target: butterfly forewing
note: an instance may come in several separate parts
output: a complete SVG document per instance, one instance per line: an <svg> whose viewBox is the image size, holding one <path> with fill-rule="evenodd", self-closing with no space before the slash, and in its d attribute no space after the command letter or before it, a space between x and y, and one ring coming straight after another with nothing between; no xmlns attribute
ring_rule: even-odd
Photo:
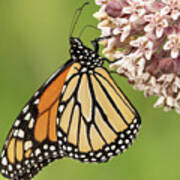
<svg viewBox="0 0 180 180"><path fill-rule="evenodd" d="M71 62L69 62L61 68L39 89L23 109L20 114L17 118L9 134L3 149L0 162L0 166L2 174L6 177L12 179L30 179L36 174L45 166L56 159L60 158L64 156L63 152L58 148L56 126L57 111L59 103L59 97L61 92L67 75L71 66Z"/></svg>

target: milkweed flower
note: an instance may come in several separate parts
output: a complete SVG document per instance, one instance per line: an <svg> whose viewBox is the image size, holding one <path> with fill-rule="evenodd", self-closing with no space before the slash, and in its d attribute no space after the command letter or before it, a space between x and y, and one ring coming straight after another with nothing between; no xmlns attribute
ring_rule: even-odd
<svg viewBox="0 0 180 180"><path fill-rule="evenodd" d="M100 6L100 10L93 15L99 20L98 28L101 30L101 36L106 38L102 41L103 47L104 45L103 53L106 57L112 60L110 67L112 69L116 69L118 73L125 76L133 86L136 90L144 91L145 96L147 97L151 95L159 97L153 107L158 107L163 106L165 111L174 109L180 114L180 0L96 0L96 4Z"/></svg>

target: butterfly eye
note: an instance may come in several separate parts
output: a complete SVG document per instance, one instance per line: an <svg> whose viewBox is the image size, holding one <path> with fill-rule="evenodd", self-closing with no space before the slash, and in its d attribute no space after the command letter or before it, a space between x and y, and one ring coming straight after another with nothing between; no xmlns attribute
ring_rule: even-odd
<svg viewBox="0 0 180 180"><path fill-rule="evenodd" d="M72 47L77 47L82 46L82 42L77 38L73 38L71 37L70 39L70 43Z"/></svg>

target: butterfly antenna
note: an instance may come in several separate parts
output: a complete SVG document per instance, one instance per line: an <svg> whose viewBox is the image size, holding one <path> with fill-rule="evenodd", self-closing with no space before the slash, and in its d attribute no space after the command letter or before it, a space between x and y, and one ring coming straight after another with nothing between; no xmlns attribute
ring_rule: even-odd
<svg viewBox="0 0 180 180"><path fill-rule="evenodd" d="M89 2L85 2L82 6L75 11L71 25L69 37L71 38L73 33L75 29L79 19L85 6L89 4Z"/></svg>

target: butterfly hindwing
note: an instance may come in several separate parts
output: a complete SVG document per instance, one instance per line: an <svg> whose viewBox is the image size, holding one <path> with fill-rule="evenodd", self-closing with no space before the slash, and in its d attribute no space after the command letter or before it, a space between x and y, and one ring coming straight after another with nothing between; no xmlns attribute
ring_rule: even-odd
<svg viewBox="0 0 180 180"><path fill-rule="evenodd" d="M45 166L56 159L63 157L64 155L62 151L58 149L57 137L56 128L56 122L57 110L59 103L59 97L63 87L63 84L65 80L72 62L73 61L69 61L52 76L34 95L31 99L26 105L23 109L20 114L17 118L9 134L3 149L0 162L0 166L2 174L6 177L12 179L30 179L36 174Z"/></svg>
<svg viewBox="0 0 180 180"><path fill-rule="evenodd" d="M92 71L87 69L85 71L84 67L79 66L76 73L73 78L66 82L66 87L65 91L61 96L61 101L59 106L57 126L58 132L59 145L68 156L85 162L105 162L111 157L121 153L132 143L136 136L141 122L138 114L134 108L128 100L123 94L114 82L108 72L102 67L97 67Z"/></svg>

